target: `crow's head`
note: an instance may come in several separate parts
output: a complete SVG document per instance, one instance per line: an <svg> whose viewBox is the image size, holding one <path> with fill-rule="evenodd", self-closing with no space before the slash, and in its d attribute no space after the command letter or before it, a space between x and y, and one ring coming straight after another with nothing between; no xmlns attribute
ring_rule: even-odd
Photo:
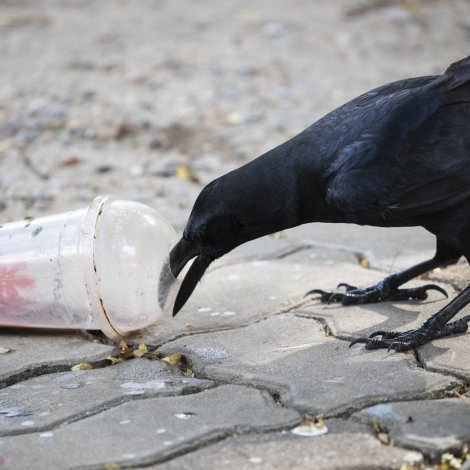
<svg viewBox="0 0 470 470"><path fill-rule="evenodd" d="M184 279L176 298L173 310L173 316L182 308L211 262L227 253L238 246L253 239L291 227L301 223L297 177L292 168L292 160L284 155L291 153L288 143L275 149L235 170L224 175L207 185L200 193L195 203L181 239L170 252L169 265L172 275L176 278L191 259L195 259Z"/></svg>
<svg viewBox="0 0 470 470"><path fill-rule="evenodd" d="M182 308L211 262L227 253L239 245L251 239L256 238L256 229L249 214L248 203L251 195L245 194L239 184L233 187L231 178L225 175L206 186L199 195L195 203L181 239L171 251L169 260L171 273L176 278L191 259L195 259L183 281L175 301L173 312L173 316Z"/></svg>

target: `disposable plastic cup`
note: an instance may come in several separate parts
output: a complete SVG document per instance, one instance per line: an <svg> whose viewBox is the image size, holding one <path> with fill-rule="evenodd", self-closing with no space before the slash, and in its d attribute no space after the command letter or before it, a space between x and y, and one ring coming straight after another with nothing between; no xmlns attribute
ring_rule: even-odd
<svg viewBox="0 0 470 470"><path fill-rule="evenodd" d="M0 229L0 326L101 330L111 338L123 336L157 322L166 310L164 301L170 302L177 285L169 272L167 258L171 247L176 240L176 234L172 226L152 208L139 203L121 200L110 196L98 196L89 207L65 213L5 224Z"/></svg>

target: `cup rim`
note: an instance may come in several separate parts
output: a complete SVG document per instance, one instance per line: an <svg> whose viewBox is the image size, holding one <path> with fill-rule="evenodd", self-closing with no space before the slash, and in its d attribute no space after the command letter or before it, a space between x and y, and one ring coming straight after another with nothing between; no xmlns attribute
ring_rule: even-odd
<svg viewBox="0 0 470 470"><path fill-rule="evenodd" d="M112 339L117 339L123 336L114 326L110 317L106 311L103 300L100 295L95 258L95 235L96 229L99 219L103 212L104 207L118 200L117 196L107 195L99 195L92 201L87 212L82 230L81 243L80 249L82 254L82 259L85 264L84 268L85 284L91 309L95 318L99 321L101 330L106 336Z"/></svg>

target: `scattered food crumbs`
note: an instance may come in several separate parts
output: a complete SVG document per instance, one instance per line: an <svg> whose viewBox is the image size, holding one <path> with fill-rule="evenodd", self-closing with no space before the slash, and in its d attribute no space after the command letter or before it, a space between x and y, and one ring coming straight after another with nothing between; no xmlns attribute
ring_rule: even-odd
<svg viewBox="0 0 470 470"><path fill-rule="evenodd" d="M384 432L381 432L377 434L377 436L378 440L383 444L387 445L390 444L390 438L388 434Z"/></svg>
<svg viewBox="0 0 470 470"><path fill-rule="evenodd" d="M299 426L298 426L291 430L292 433L299 436L309 437L322 435L327 433L328 429L322 417L317 417L313 418L309 416L304 416Z"/></svg>
<svg viewBox="0 0 470 470"><path fill-rule="evenodd" d="M449 453L444 453L441 457L441 465L439 466L439 470L457 470L462 468L463 459L456 457L453 455Z"/></svg>
<svg viewBox="0 0 470 470"><path fill-rule="evenodd" d="M120 352L122 356L127 359L132 356L133 356L133 351L132 351L124 340L121 340L119 344Z"/></svg>
<svg viewBox="0 0 470 470"><path fill-rule="evenodd" d="M36 237L43 229L43 228L44 227L40 226L35 229L34 229L32 233L32 237Z"/></svg>
<svg viewBox="0 0 470 470"><path fill-rule="evenodd" d="M106 360L110 361L111 363L111 365L115 365L120 362L119 359L116 358L112 356L108 356L107 358L106 356Z"/></svg>
<svg viewBox="0 0 470 470"><path fill-rule="evenodd" d="M401 467L400 466L400 470L418 470L422 468L423 460L423 456L421 453L414 451L409 451L403 458L403 463Z"/></svg>
<svg viewBox="0 0 470 470"><path fill-rule="evenodd" d="M0 354L5 354L11 351L10 350L10 349L4 347L0 347Z"/></svg>
<svg viewBox="0 0 470 470"><path fill-rule="evenodd" d="M186 369L183 373L184 376L189 377L193 377L195 376L193 371L192 370L188 368L189 369Z"/></svg>
<svg viewBox="0 0 470 470"><path fill-rule="evenodd" d="M115 462L106 462L104 465L104 469L107 470L118 470L122 467L120 465Z"/></svg>
<svg viewBox="0 0 470 470"><path fill-rule="evenodd" d="M73 371L88 370L92 369L92 367L90 363L80 363L75 365L70 369Z"/></svg>
<svg viewBox="0 0 470 470"><path fill-rule="evenodd" d="M193 324L192 326L192 323L186 323L185 326L187 328L192 328Z"/></svg>
<svg viewBox="0 0 470 470"><path fill-rule="evenodd" d="M170 355L163 358L162 357L162 361L172 365L176 365L182 362L182 357L181 353L174 353Z"/></svg>
<svg viewBox="0 0 470 470"><path fill-rule="evenodd" d="M134 357L139 358L143 357L144 355L148 353L148 349L145 343L140 343L137 348L132 353Z"/></svg>
<svg viewBox="0 0 470 470"><path fill-rule="evenodd" d="M357 254L357 258L360 265L362 267L366 269L367 269L370 267L370 263L368 259L368 258L361 254Z"/></svg>
<svg viewBox="0 0 470 470"><path fill-rule="evenodd" d="M175 174L177 177L183 180L197 183L199 180L196 175L192 169L184 165L180 165L176 167Z"/></svg>

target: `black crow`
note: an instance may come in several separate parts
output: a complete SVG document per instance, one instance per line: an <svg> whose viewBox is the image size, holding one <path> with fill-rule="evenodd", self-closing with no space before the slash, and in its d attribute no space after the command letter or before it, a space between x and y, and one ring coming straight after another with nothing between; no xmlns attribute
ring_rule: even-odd
<svg viewBox="0 0 470 470"><path fill-rule="evenodd" d="M436 236L437 248L433 258L403 271L389 275L372 287L362 289L346 284L344 293L331 293L319 290L308 292L320 295L323 302L337 301L346 304L361 304L388 300L425 299L429 289L444 291L436 285L398 289L407 281L434 268L454 263L463 255L470 262L470 56L451 65L442 75L413 78L393 82L374 89L337 108L296 136L249 163L213 181L204 188L196 200L182 237L170 253L169 264L172 273L176 278L190 259L195 259L183 281L175 301L173 315L181 309L211 262L243 243L274 232L310 222L340 222L387 227L422 226ZM448 323L470 300L470 285L441 310L432 316L418 329L405 332L380 331L354 342L365 342L368 349L387 348L401 351L419 346L435 338L466 331L470 316Z"/></svg>

